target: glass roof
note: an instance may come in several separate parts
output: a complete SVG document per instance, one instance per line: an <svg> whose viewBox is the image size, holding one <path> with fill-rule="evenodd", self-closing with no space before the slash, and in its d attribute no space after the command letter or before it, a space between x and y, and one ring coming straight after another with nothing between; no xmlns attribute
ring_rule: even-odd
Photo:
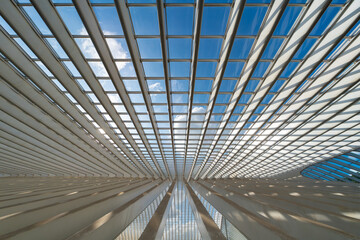
<svg viewBox="0 0 360 240"><path fill-rule="evenodd" d="M20 162L17 167L10 163L0 174L18 174L42 176L100 176L141 177L169 179L244 178L295 177L303 168L302 174L313 179L350 181L358 178L358 154L360 131L360 73L359 57L360 53L360 1L252 0L198 0L102 0L78 1L64 0L40 1L19 0L2 2L0 19L1 99L5 104L0 109L0 136L13 151L1 146L0 158L19 149L30 155L19 155ZM201 239L187 196L183 181L177 181L173 200L162 239ZM140 214L117 239L138 238L160 202L164 192ZM208 212L227 237L245 238L203 198L198 195Z"/></svg>
<svg viewBox="0 0 360 240"><path fill-rule="evenodd" d="M307 167L301 172L303 176L318 180L335 181L349 182L353 182L360 183L360 151L352 151L345 154L323 161L312 165Z"/></svg>
<svg viewBox="0 0 360 240"><path fill-rule="evenodd" d="M67 0L55 0L45 6L23 0L13 4L22 20L17 23L4 13L0 19L2 35L12 43L11 48L20 49L25 57L37 67L32 70L22 68L20 58L13 57L8 49L1 48L2 59L21 75L90 138L82 141L91 141L96 153L88 153L83 142L75 145L96 159L102 156L101 165L116 165L119 172L88 166L87 171L97 175L139 176L169 178L267 177L294 174L310 163L317 162L334 155L349 151L357 147L359 106L357 100L351 97L359 90L358 74L359 52L358 44L359 24L355 14L359 6L351 1L334 1L328 5L320 1L312 4L302 1L240 1L157 1L92 1L88 4ZM77 158L87 158L85 153Z"/></svg>

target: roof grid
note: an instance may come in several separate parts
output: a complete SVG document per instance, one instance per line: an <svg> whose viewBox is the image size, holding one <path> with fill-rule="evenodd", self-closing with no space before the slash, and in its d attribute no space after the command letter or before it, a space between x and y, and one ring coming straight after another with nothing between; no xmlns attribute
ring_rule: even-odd
<svg viewBox="0 0 360 240"><path fill-rule="evenodd" d="M307 165L357 148L358 126L359 33L360 1L305 1L301 3L283 0L260 3L240 1L222 1L215 3L200 0L190 3L157 0L146 3L127 1L56 1L33 0L29 1L7 1L0 5L1 83L5 90L1 96L2 132L10 142L1 148L3 158L14 159L19 153L19 170L35 174L74 175L77 171L82 175L191 179L249 177L292 176ZM43 164L47 158L53 164L58 160L62 164L61 170ZM14 169L13 165L7 160L5 169ZM22 162L25 157L33 159L28 163ZM42 147L38 151L32 150L37 144ZM35 168L36 156L41 167ZM14 122L21 124L21 130L15 127Z"/></svg>

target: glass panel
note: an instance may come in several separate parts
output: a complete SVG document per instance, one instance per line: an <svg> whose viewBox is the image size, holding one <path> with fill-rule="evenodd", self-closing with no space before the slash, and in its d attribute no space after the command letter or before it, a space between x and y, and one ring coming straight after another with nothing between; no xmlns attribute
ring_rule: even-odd
<svg viewBox="0 0 360 240"><path fill-rule="evenodd" d="M190 73L190 62L170 62L170 73L171 77L189 77Z"/></svg>
<svg viewBox="0 0 360 240"><path fill-rule="evenodd" d="M93 71L95 75L95 76L100 77L108 77L108 74L102 62L89 62L89 64Z"/></svg>
<svg viewBox="0 0 360 240"><path fill-rule="evenodd" d="M194 0L165 0L166 3L194 3Z"/></svg>
<svg viewBox="0 0 360 240"><path fill-rule="evenodd" d="M283 42L283 39L271 38L261 58L262 59L274 59L274 58L276 54L279 50Z"/></svg>
<svg viewBox="0 0 360 240"><path fill-rule="evenodd" d="M273 97L274 96L269 94L265 96L261 103L262 104L269 104Z"/></svg>
<svg viewBox="0 0 360 240"><path fill-rule="evenodd" d="M164 91L166 90L165 85L165 81L163 80L147 80L148 87L149 91Z"/></svg>
<svg viewBox="0 0 360 240"><path fill-rule="evenodd" d="M78 46L83 54L85 58L92 59L98 59L100 58L90 38L75 38L75 40Z"/></svg>
<svg viewBox="0 0 360 240"><path fill-rule="evenodd" d="M74 77L81 77L81 76L77 69L72 62L69 61L65 61L63 62L70 71L71 73Z"/></svg>
<svg viewBox="0 0 360 240"><path fill-rule="evenodd" d="M287 35L288 33L292 27L296 19L300 13L302 9L302 7L287 7L280 20L273 34L274 35Z"/></svg>
<svg viewBox="0 0 360 240"><path fill-rule="evenodd" d="M171 95L172 97L172 103L188 103L188 94L173 94Z"/></svg>
<svg viewBox="0 0 360 240"><path fill-rule="evenodd" d="M161 46L160 39L154 38L156 39L138 38L137 41L138 44L141 57L142 58L150 58L154 59L158 58L158 59L162 58L162 51Z"/></svg>
<svg viewBox="0 0 360 240"><path fill-rule="evenodd" d="M216 101L216 104L225 104L229 103L229 101L231 97L231 95L229 94L218 94Z"/></svg>
<svg viewBox="0 0 360 240"><path fill-rule="evenodd" d="M43 63L44 62L39 61L35 61L35 62L48 77L53 77L53 75L49 70Z"/></svg>
<svg viewBox="0 0 360 240"><path fill-rule="evenodd" d="M144 99L142 95L143 94L129 94L129 96L131 100L132 103L144 103Z"/></svg>
<svg viewBox="0 0 360 240"><path fill-rule="evenodd" d="M123 31L122 28L117 11L115 7L105 7L101 6L103 7L93 7L93 9L97 18L104 35L123 35Z"/></svg>
<svg viewBox="0 0 360 240"><path fill-rule="evenodd" d="M278 92L285 82L285 80L277 80L270 90L270 92Z"/></svg>
<svg viewBox="0 0 360 240"><path fill-rule="evenodd" d="M230 7L204 7L203 14L201 30L201 35L223 35L225 34L226 26L227 23L230 10Z"/></svg>
<svg viewBox="0 0 360 240"><path fill-rule="evenodd" d="M46 38L47 42L49 43L52 48L60 58L68 58L67 54L65 52L58 42L55 38Z"/></svg>
<svg viewBox="0 0 360 240"><path fill-rule="evenodd" d="M199 62L197 63L197 67L196 76L199 77L214 77L215 75L216 68L217 64L216 62Z"/></svg>
<svg viewBox="0 0 360 240"><path fill-rule="evenodd" d="M125 40L126 39L112 38L107 38L106 41L109 47L111 53L114 59L123 59L130 58L130 56L127 44Z"/></svg>
<svg viewBox="0 0 360 240"><path fill-rule="evenodd" d="M163 77L164 75L163 63L161 62L143 62L143 64L145 72L146 77Z"/></svg>
<svg viewBox="0 0 360 240"><path fill-rule="evenodd" d="M150 96L153 104L154 103L167 103L167 101L166 94L150 94Z"/></svg>
<svg viewBox="0 0 360 240"><path fill-rule="evenodd" d="M141 91L140 86L137 80L123 80L123 82L127 91Z"/></svg>
<svg viewBox="0 0 360 240"><path fill-rule="evenodd" d="M189 91L189 81L187 80L171 80L171 90L174 91L187 91L185 92Z"/></svg>
<svg viewBox="0 0 360 240"><path fill-rule="evenodd" d="M193 29L193 22L194 8L192 7L166 7L167 26L169 35L192 35Z"/></svg>
<svg viewBox="0 0 360 240"><path fill-rule="evenodd" d="M51 31L49 29L43 20L35 9L34 7L30 6L25 6L23 7L22 7L35 25L38 30L39 30L41 34L52 35Z"/></svg>
<svg viewBox="0 0 360 240"><path fill-rule="evenodd" d="M313 39L310 38L306 39L296 53L293 57L293 59L304 59L304 58L309 51L315 43L317 40L318 39Z"/></svg>
<svg viewBox="0 0 360 240"><path fill-rule="evenodd" d="M257 35L262 22L267 10L267 7L245 7L243 11L238 29L236 34L239 35Z"/></svg>
<svg viewBox="0 0 360 240"><path fill-rule="evenodd" d="M236 80L223 80L221 83L219 92L232 92L234 89L237 82Z"/></svg>
<svg viewBox="0 0 360 240"><path fill-rule="evenodd" d="M136 73L132 62L116 62L116 65L119 71L121 76L124 77L136 77Z"/></svg>
<svg viewBox="0 0 360 240"><path fill-rule="evenodd" d="M78 79L77 81L78 83L84 91L91 91L91 89L88 85L84 79Z"/></svg>
<svg viewBox="0 0 360 240"><path fill-rule="evenodd" d="M169 51L169 55L170 59L190 59L191 57L191 51L192 43L192 39L170 38L168 39Z"/></svg>
<svg viewBox="0 0 360 240"><path fill-rule="evenodd" d="M198 58L201 59L218 59L219 57L220 51L221 49L222 39L209 39L201 38L200 40Z"/></svg>
<svg viewBox="0 0 360 240"><path fill-rule="evenodd" d="M256 89L260 81L258 80L249 80L245 89L245 92L255 92Z"/></svg>
<svg viewBox="0 0 360 240"><path fill-rule="evenodd" d="M213 111L213 113L225 113L226 107L227 106L221 106L215 105Z"/></svg>
<svg viewBox="0 0 360 240"><path fill-rule="evenodd" d="M194 94L193 104L194 103L208 103L209 97L211 95L207 94Z"/></svg>
<svg viewBox="0 0 360 240"><path fill-rule="evenodd" d="M299 63L297 62L290 62L281 74L280 77L286 78L290 77L291 74L295 69Z"/></svg>
<svg viewBox="0 0 360 240"><path fill-rule="evenodd" d="M81 19L78 14L75 8L75 7L67 7L60 6L62 7L56 7L56 8L59 13L65 24L69 30L71 34L76 35L88 35L88 34L83 24Z"/></svg>
<svg viewBox="0 0 360 240"><path fill-rule="evenodd" d="M88 94L87 94L91 101L91 102L97 104L95 103L100 103L96 96L94 94L90 93Z"/></svg>
<svg viewBox="0 0 360 240"><path fill-rule="evenodd" d="M245 63L243 62L228 62L226 68L224 75L224 77L232 77L237 78L239 77L243 67Z"/></svg>
<svg viewBox="0 0 360 240"><path fill-rule="evenodd" d="M253 43L254 41L254 39L235 39L231 52L230 57L230 59L247 59Z"/></svg>
<svg viewBox="0 0 360 240"><path fill-rule="evenodd" d="M267 69L270 64L269 62L259 62L254 72L253 73L252 77L257 77L262 78L265 73Z"/></svg>
<svg viewBox="0 0 360 240"><path fill-rule="evenodd" d="M16 33L15 32L2 17L1 15L0 18L0 24L8 33L9 34L13 35L13 34L15 35Z"/></svg>
<svg viewBox="0 0 360 240"><path fill-rule="evenodd" d="M332 21L337 14L341 8L339 7L328 7L327 9L316 24L312 31L311 30L310 36L314 36L314 35L318 36L322 34L327 27L330 26L331 21Z"/></svg>
<svg viewBox="0 0 360 240"><path fill-rule="evenodd" d="M249 101L251 97L251 95L249 94L245 94L241 95L241 96L239 100L238 104L247 104Z"/></svg>
<svg viewBox="0 0 360 240"><path fill-rule="evenodd" d="M194 90L196 91L203 92L210 92L212 87L212 82L214 81L210 80L198 80L198 78L195 82L195 86Z"/></svg>
<svg viewBox="0 0 360 240"><path fill-rule="evenodd" d="M116 91L116 89L111 80L99 80L100 83L104 90L105 91Z"/></svg>
<svg viewBox="0 0 360 240"><path fill-rule="evenodd" d="M14 39L24 51L28 54L30 58L37 58L37 57L27 45L21 38L14 38Z"/></svg>
<svg viewBox="0 0 360 240"><path fill-rule="evenodd" d="M122 102L119 95L117 94L107 94L107 97L108 95L110 101L113 103L122 103Z"/></svg>
<svg viewBox="0 0 360 240"><path fill-rule="evenodd" d="M135 34L140 35L159 35L159 29L157 11L156 7L129 7L133 24L135 32Z"/></svg>

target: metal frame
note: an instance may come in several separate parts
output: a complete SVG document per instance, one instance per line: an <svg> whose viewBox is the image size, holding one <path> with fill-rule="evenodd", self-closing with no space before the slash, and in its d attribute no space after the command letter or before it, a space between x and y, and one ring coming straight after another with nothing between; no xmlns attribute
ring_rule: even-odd
<svg viewBox="0 0 360 240"><path fill-rule="evenodd" d="M25 174L75 176L115 176L180 179L251 177L294 176L305 166L357 148L356 138L360 132L355 122L359 114L356 96L359 65L359 31L360 7L358 1L349 1L344 4L332 4L328 1L310 1L305 4L291 4L284 0L276 0L268 4L249 4L242 0L231 3L205 3L201 0L191 4L165 3L161 0L150 4L139 4L116 1L110 4L92 3L86 0L77 1L72 4L55 4L45 0L33 0L29 3L21 3L11 0L3 3L0 7L1 16L17 33L7 32L5 26L0 29L1 49L0 75L1 93L1 165L12 173L17 172L15 162ZM167 7L187 7L194 11L193 27L191 35L169 35L167 27ZM204 22L203 13L207 8L227 7L230 11L224 35L205 35L201 33ZM159 27L159 35L136 35L133 25L134 20L130 8L147 7L156 10L156 20ZM244 8L254 8L263 7L267 9L258 34L253 36L236 35ZM93 7L115 9L124 33L120 35L104 34ZM60 7L70 7L75 9L89 35L72 34L58 9ZM273 35L285 11L289 7L303 8L288 35ZM191 58L171 59L169 53L170 45L168 40L174 38L191 40ZM219 58L199 58L201 45L200 39L223 39ZM159 58L141 58L138 39L159 39L161 54ZM330 7L342 8L320 37L309 33ZM246 59L229 58L235 39L255 39ZM125 58L114 58L108 43L108 39L122 39L130 52ZM263 59L262 56L270 40L275 38L285 40L274 59ZM25 11L23 7L34 7L52 34L42 34L37 25ZM174 62L190 62L190 76L172 77L170 65ZM216 62L215 77L197 77L198 63ZM90 40L99 58L86 58L77 42L79 38ZM150 62L162 63L164 77L146 76L144 65ZM239 61L245 64L241 74L236 77L224 77L226 65ZM314 39L316 43L303 59L295 59L294 55L306 39ZM133 63L135 76L121 76L116 63ZM263 62L270 63L264 77L252 77L255 67ZM92 70L91 64L101 62L110 77L100 77ZM220 84L226 80L237 80L234 91L220 91ZM55 39L68 57L59 57L47 38ZM290 62L299 64L289 77L279 77ZM190 85L188 90L171 89L173 80L183 81ZM199 90L195 88L196 81L213 81L210 89ZM159 90L150 89L149 81L163 81L164 87ZM252 91L245 90L250 80L258 80L260 84ZM231 98L228 103L215 103L222 93ZM127 88L126 81L139 83L140 89L132 90ZM104 90L102 83L108 79L116 88ZM284 81L283 86L275 91L270 91L278 79ZM151 97L156 94L163 96L168 102L155 102ZM79 73L75 77L65 62L71 62ZM195 97L209 95L209 101L205 103L197 102ZM120 101L115 103L109 98L110 94L119 96ZM133 94L142 97L143 102L133 102ZM250 95L247 103L238 102L246 94ZM262 100L271 95L273 100L265 104ZM185 97L184 101L174 101L175 96ZM80 83L83 78L88 86L85 90ZM26 46L37 56L31 58ZM203 112L192 112L195 107L202 108ZM265 108L257 113L258 107ZM333 110L341 107L341 111Z"/></svg>

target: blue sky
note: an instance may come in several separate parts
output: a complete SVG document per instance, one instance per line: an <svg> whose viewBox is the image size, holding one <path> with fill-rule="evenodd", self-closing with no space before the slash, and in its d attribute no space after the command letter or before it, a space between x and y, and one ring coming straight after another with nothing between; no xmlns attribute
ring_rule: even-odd
<svg viewBox="0 0 360 240"><path fill-rule="evenodd" d="M168 6L165 8L166 30L168 35L167 44L171 80L169 86L173 92L171 97L172 103L188 105L189 80L191 71L191 62L193 43L191 37L194 30L194 20L195 8L191 6L178 7ZM213 80L218 66L216 60L219 59L230 11L230 6L209 7L204 6L198 58L193 102L200 112L205 112L209 99L209 93L213 87ZM129 11L135 35L141 35L136 39L140 54L144 60L142 64L146 77L151 78L146 80L151 99L154 104L160 104L167 103L162 56L157 10L155 6L143 6L130 6ZM227 63L224 74L224 79L220 86L216 104L227 104L236 88L237 80L240 76L255 41L254 37L259 33L262 22L268 9L266 6L245 6L236 34L240 37L235 39L230 55L231 60ZM123 82L134 103L143 103L140 87L125 38L122 37L123 31L115 6L93 6L94 12L120 74L124 78ZM86 59L90 60L89 65L99 80L105 91L116 91L110 79L107 71L92 41L89 37L76 8L72 6L57 6L56 9L74 38L76 43ZM291 6L286 8L284 13L279 22L268 45L262 55L261 60L274 60L285 42L283 38L276 37L289 34L293 24L300 15L302 7L298 6ZM50 36L45 39L60 59L68 59L67 55L57 40L51 37L52 33L33 6L23 6L24 11L34 23L41 34ZM244 95L240 100L238 104L244 104L248 102L251 95L262 84L257 78L263 78L271 63L259 61L253 73L252 78L246 83ZM329 7L311 32L309 36L320 36L331 22L339 11L340 7ZM307 38L293 57L294 60L302 60L317 42L317 38ZM280 78L288 78L300 63L291 61L282 73ZM82 78L75 65L69 60L61 60L74 77ZM17 42L32 59L37 57L20 38L14 38ZM287 81L278 79L271 88L270 93L276 93ZM16 34L4 20L0 17L0 24L11 34ZM86 80L76 81L84 91L92 91L86 84ZM41 61L36 61L38 65L51 78L52 74ZM255 3L267 3L267 0L249 0ZM225 2L229 1L209 0L208 3ZM59 0L53 3L72 2L68 0ZM139 1L135 0L128 2L141 3L152 1ZM291 3L302 3L305 1L298 0ZM193 1L169 1L168 3ZM184 107L182 113L186 113L188 108ZM175 111L182 106L173 106ZM215 105L217 112L221 106ZM62 87L58 81L57 86Z"/></svg>

